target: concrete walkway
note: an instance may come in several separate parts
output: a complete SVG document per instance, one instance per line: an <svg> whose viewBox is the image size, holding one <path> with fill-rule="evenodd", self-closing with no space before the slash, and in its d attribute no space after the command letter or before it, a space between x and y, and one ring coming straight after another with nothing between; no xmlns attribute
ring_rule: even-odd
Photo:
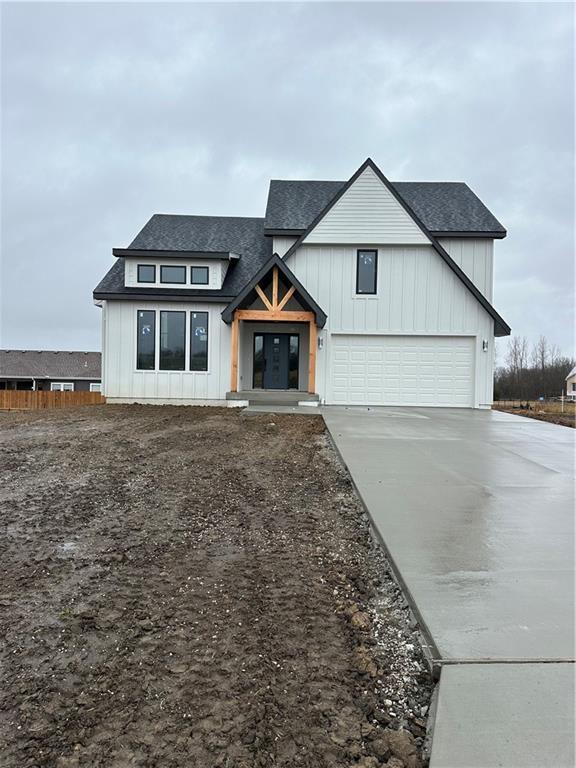
<svg viewBox="0 0 576 768"><path fill-rule="evenodd" d="M544 766L574 768L574 653L574 430L499 412L452 409L350 408L322 407L323 417L426 631L442 669L431 768L473 768Z"/></svg>

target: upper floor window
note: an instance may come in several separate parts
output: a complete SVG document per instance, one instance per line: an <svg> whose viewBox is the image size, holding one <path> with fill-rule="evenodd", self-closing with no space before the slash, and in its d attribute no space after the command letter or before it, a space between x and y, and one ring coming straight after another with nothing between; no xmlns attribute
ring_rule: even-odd
<svg viewBox="0 0 576 768"><path fill-rule="evenodd" d="M356 293L364 295L376 294L377 290L377 262L378 252L375 250L357 250L357 257L356 286Z"/></svg>
<svg viewBox="0 0 576 768"><path fill-rule="evenodd" d="M209 281L209 272L208 267L204 266L191 266L191 283L196 284L207 285Z"/></svg>
<svg viewBox="0 0 576 768"><path fill-rule="evenodd" d="M186 283L186 266L174 266L162 265L160 268L160 283L182 284Z"/></svg>
<svg viewBox="0 0 576 768"><path fill-rule="evenodd" d="M138 282L143 283L155 283L156 279L156 267L153 265L138 265L137 270L137 278Z"/></svg>

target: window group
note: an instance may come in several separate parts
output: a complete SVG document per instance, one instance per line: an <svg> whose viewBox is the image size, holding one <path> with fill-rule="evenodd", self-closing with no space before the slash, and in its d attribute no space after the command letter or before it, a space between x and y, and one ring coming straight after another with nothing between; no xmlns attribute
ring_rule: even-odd
<svg viewBox="0 0 576 768"><path fill-rule="evenodd" d="M160 284L174 284L209 285L209 266L163 265L159 265ZM138 283L151 284L156 284L156 279L157 269L156 265L139 264L137 267L137 279Z"/></svg>
<svg viewBox="0 0 576 768"><path fill-rule="evenodd" d="M136 369L141 370L182 371L204 372L208 370L208 312L197 312L153 310L137 310L137 342Z"/></svg>

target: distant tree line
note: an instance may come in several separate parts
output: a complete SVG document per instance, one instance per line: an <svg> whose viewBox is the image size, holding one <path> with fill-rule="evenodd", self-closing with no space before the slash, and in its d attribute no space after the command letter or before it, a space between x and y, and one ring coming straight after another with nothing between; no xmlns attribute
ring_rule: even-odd
<svg viewBox="0 0 576 768"><path fill-rule="evenodd" d="M494 385L494 399L523 399L528 400L540 397L559 397L565 390L565 379L576 363L574 359L562 355L558 347L552 344L542 335L530 350L526 337L512 336L509 341L504 364L496 367Z"/></svg>

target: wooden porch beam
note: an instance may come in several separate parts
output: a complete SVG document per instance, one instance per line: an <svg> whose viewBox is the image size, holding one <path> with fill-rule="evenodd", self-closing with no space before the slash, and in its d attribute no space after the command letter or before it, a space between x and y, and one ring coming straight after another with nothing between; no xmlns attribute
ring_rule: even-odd
<svg viewBox="0 0 576 768"><path fill-rule="evenodd" d="M262 289L259 285L256 285L255 288L258 295L268 310L272 311L273 307Z"/></svg>
<svg viewBox="0 0 576 768"><path fill-rule="evenodd" d="M308 392L315 395L316 354L317 350L317 326L316 326L315 318L309 321L309 360L308 383Z"/></svg>
<svg viewBox="0 0 576 768"><path fill-rule="evenodd" d="M278 282L279 284L278 275L278 267L274 265L273 270L273 292L272 305L273 309L278 309Z"/></svg>
<svg viewBox="0 0 576 768"><path fill-rule="evenodd" d="M235 316L232 322L231 345L231 381L230 392L237 392L238 382L238 347L239 325L239 320L237 316Z"/></svg>
<svg viewBox="0 0 576 768"><path fill-rule="evenodd" d="M250 310L240 309L235 311L235 318L238 320L263 321L278 321L315 323L315 316L313 312L305 311L288 311L284 310L280 311L277 309L272 311L260 310Z"/></svg>
<svg viewBox="0 0 576 768"><path fill-rule="evenodd" d="M278 311L281 311L295 292L295 286L291 286L278 305L277 308Z"/></svg>

